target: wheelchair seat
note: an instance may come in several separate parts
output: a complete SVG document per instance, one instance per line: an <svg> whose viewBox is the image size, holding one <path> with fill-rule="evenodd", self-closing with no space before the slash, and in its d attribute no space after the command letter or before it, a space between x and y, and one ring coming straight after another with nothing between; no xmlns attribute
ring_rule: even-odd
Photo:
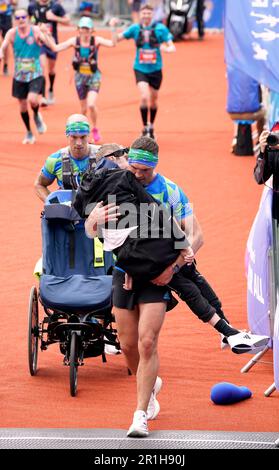
<svg viewBox="0 0 279 470"><path fill-rule="evenodd" d="M56 309L69 312L81 311L86 312L110 308L111 306L112 276L107 275L101 276L87 276L75 274L71 276L65 277L43 274L40 279L40 296L44 306L51 309Z"/></svg>

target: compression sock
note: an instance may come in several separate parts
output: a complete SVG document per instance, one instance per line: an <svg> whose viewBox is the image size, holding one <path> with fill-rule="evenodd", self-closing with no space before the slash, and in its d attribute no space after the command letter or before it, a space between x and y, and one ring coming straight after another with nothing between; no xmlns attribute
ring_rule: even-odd
<svg viewBox="0 0 279 470"><path fill-rule="evenodd" d="M145 107L141 106L140 108L141 118L142 116L142 121L144 126L147 126L148 114L148 107Z"/></svg>
<svg viewBox="0 0 279 470"><path fill-rule="evenodd" d="M34 115L34 117L36 117L38 113L39 107L39 105L38 105L34 107L32 107L32 108Z"/></svg>
<svg viewBox="0 0 279 470"><path fill-rule="evenodd" d="M49 74L49 80L50 84L49 91L52 92L53 92L53 88L56 75L55 76L55 72L54 74Z"/></svg>
<svg viewBox="0 0 279 470"><path fill-rule="evenodd" d="M46 81L44 75L42 78L42 88L41 93L44 98L45 96Z"/></svg>
<svg viewBox="0 0 279 470"><path fill-rule="evenodd" d="M152 124L154 123L157 112L158 107L157 109L157 107L152 108L151 106L150 111L150 123Z"/></svg>
<svg viewBox="0 0 279 470"><path fill-rule="evenodd" d="M21 116L26 128L28 132L31 132L30 124L30 120L28 111L24 111L26 112L21 112Z"/></svg>
<svg viewBox="0 0 279 470"><path fill-rule="evenodd" d="M219 309L215 307L216 308L216 312L219 317L224 320L228 323L230 323L229 321L225 316L222 310L223 309Z"/></svg>
<svg viewBox="0 0 279 470"><path fill-rule="evenodd" d="M239 332L240 331L230 326L225 320L221 319L215 324L214 328L220 333L227 337L238 334Z"/></svg>

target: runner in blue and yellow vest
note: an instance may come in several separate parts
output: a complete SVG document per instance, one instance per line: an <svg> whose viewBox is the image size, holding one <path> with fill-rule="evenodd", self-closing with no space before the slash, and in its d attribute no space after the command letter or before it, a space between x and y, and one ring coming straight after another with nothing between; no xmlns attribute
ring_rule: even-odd
<svg viewBox="0 0 279 470"><path fill-rule="evenodd" d="M73 47L75 52L72 64L75 71L75 83L77 92L81 107L81 113L86 115L89 108L90 116L92 123L92 136L95 143L99 142L101 138L97 125L97 112L96 103L101 83L101 73L98 66L98 52L100 46L113 47L116 42L116 35L114 34L111 40L93 34L93 21L88 17L82 17L78 24L78 34L59 44L55 44L51 37L48 35L48 45L53 51L57 52L65 50Z"/></svg>
<svg viewBox="0 0 279 470"><path fill-rule="evenodd" d="M6 35L0 50L0 61L5 56L5 52L10 44L13 48L15 63L12 91L12 96L18 99L19 103L21 116L27 131L23 144L32 144L36 141L31 129L29 113L28 112L28 103L31 107L34 115L34 120L38 133L41 134L46 131L46 126L39 112L39 95L41 91L43 78L42 69L40 63L40 52L41 46L44 41L45 36L38 26L31 26L29 20L27 10L18 8L15 12L15 22L16 26L10 29Z"/></svg>
<svg viewBox="0 0 279 470"><path fill-rule="evenodd" d="M128 29L122 32L117 35L117 42L126 39L134 39L136 46L136 55L134 63L134 69L136 81L141 96L140 107L140 111L142 120L144 127L142 135L146 135L154 139L154 123L157 112L158 104L158 94L162 81L162 60L161 51L168 52L175 52L175 47L172 41L172 36L169 30L164 24L160 23L152 24L153 14L153 7L147 3L141 6L139 14L139 23L132 24ZM116 18L111 20L111 25L117 25L118 21Z"/></svg>

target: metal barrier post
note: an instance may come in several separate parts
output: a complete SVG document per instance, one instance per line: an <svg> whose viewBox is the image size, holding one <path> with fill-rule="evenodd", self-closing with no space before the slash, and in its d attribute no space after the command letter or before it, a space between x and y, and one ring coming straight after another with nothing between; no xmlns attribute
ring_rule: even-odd
<svg viewBox="0 0 279 470"><path fill-rule="evenodd" d="M276 389L275 383L273 383L264 393L265 396L267 397L271 395Z"/></svg>

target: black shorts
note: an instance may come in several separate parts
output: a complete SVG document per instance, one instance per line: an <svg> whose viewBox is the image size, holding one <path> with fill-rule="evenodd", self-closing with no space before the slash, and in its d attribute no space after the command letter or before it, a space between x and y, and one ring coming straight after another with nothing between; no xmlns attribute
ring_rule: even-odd
<svg viewBox="0 0 279 470"><path fill-rule="evenodd" d="M162 70L157 71L150 73L144 73L137 70L134 70L136 79L136 83L141 82L146 82L150 85L149 86L156 90L159 90L162 82Z"/></svg>
<svg viewBox="0 0 279 470"><path fill-rule="evenodd" d="M41 47L40 55L47 55L45 56L49 59L56 60L57 58L57 53L53 51L45 45L43 44Z"/></svg>
<svg viewBox="0 0 279 470"><path fill-rule="evenodd" d="M3 14L0 14L0 29L2 37L4 38L7 32L11 27L12 29L12 16L8 16Z"/></svg>
<svg viewBox="0 0 279 470"><path fill-rule="evenodd" d="M177 302L172 296L169 289L165 286L158 286L148 282L140 284L138 283L134 286L132 290L125 290L123 286L125 279L125 274L117 269L114 269L113 274L113 306L124 309L133 310L135 306L141 303L156 303L165 302L167 305L167 310L174 308Z"/></svg>
<svg viewBox="0 0 279 470"><path fill-rule="evenodd" d="M41 94L43 85L43 77L41 76L29 82L23 82L13 79L12 92L12 96L18 99L26 99L28 95L30 92L38 94Z"/></svg>

